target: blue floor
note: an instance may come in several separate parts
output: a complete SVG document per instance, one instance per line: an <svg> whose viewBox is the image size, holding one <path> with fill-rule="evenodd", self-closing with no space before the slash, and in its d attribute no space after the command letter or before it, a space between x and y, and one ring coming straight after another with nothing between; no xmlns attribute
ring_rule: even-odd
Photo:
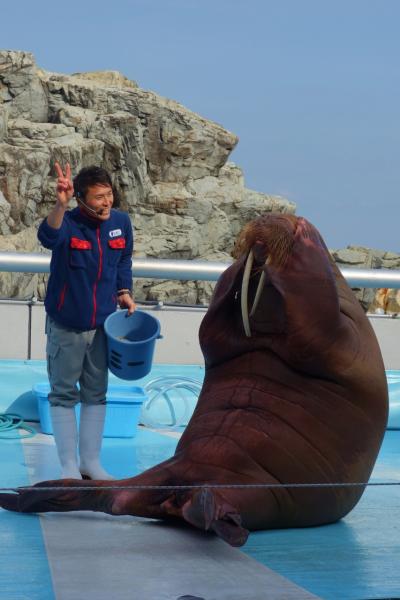
<svg viewBox="0 0 400 600"><path fill-rule="evenodd" d="M22 515L0 510L0 598L7 600L54 600L51 578L39 520L39 519L30 515ZM27 474L21 442L0 440L1 455L0 470L1 476L0 485L7 487L26 485L30 483Z"/></svg>
<svg viewBox="0 0 400 600"><path fill-rule="evenodd" d="M0 600L55 600L56 596L54 592L39 517L35 515L14 513L0 510ZM104 467L117 478L122 478L136 474L163 460L174 452L176 444L175 439L144 430L140 430L135 438L126 439L106 438L103 443L102 460ZM1 457L0 466L0 486L9 488L30 484L27 471L29 467L25 460L21 440L0 440ZM36 459L45 461L50 449L45 447L40 449ZM54 471L45 478L57 476ZM47 438L53 436L42 436Z"/></svg>
<svg viewBox="0 0 400 600"><path fill-rule="evenodd" d="M345 519L333 525L304 529L280 530L252 533L243 551L307 590L327 600L400 599L400 486L368 487L359 503ZM387 431L382 448L371 479L372 482L400 481L400 431Z"/></svg>
<svg viewBox="0 0 400 600"><path fill-rule="evenodd" d="M367 487L360 502L348 516L337 524L315 528L258 532L251 534L243 552L309 591L326 600L350 600L395 599L400 597L400 486ZM9 600L54 600L52 584L38 517L31 515L17 515L0 510L0 597ZM104 467L119 478L133 475L165 459L174 452L177 440L141 429L136 438L130 439L105 438L102 452ZM32 385L45 379L45 367L43 361L0 361L0 412L21 409L25 417L34 416L36 408L30 392ZM30 483L20 440L0 440L0 486L11 487ZM371 482L400 481L400 431L387 431L372 477ZM197 367L160 367L152 373L152 377L179 372L184 376L202 379L203 371Z"/></svg>

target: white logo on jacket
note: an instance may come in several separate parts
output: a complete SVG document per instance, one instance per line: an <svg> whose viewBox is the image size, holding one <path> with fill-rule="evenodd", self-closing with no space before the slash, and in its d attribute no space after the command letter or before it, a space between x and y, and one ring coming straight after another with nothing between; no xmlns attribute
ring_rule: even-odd
<svg viewBox="0 0 400 600"><path fill-rule="evenodd" d="M112 238L122 235L122 233L121 229L116 229L109 232L109 236Z"/></svg>

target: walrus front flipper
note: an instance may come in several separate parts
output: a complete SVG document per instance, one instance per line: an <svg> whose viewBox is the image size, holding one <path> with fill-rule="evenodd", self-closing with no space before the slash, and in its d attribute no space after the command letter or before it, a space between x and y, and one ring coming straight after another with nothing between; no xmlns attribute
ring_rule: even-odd
<svg viewBox="0 0 400 600"><path fill-rule="evenodd" d="M221 538L232 546L240 546L244 545L250 532L241 526L241 517L235 508L228 504L225 500L209 489L202 489L194 494L182 507L182 515L185 520L196 527L207 531L212 530Z"/></svg>
<svg viewBox="0 0 400 600"><path fill-rule="evenodd" d="M91 481L64 479L41 482L32 487L26 488L22 487L16 488L14 493L0 493L0 507L11 511L27 513L75 511L82 510L100 511L101 512L112 513L113 498L110 491L105 487L107 482L102 482L97 489L79 490L75 490L74 487L81 487L97 485ZM64 489L50 489L52 488L66 488Z"/></svg>
<svg viewBox="0 0 400 600"><path fill-rule="evenodd" d="M18 503L19 497L18 493L0 493L0 507L11 511L18 511ZM17 490L14 491L17 492Z"/></svg>

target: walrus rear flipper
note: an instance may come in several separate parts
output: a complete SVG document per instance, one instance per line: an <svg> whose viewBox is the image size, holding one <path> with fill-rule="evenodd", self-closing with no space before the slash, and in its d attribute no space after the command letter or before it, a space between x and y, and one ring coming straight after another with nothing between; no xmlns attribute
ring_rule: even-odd
<svg viewBox="0 0 400 600"><path fill-rule="evenodd" d="M26 488L22 487L16 488L14 493L0 493L0 507L11 511L27 513L56 512L87 510L104 512L112 514L112 510L113 498L109 490L104 487L99 487L95 490L74 490L74 487L94 486L94 482L88 481L65 479L41 482L32 487ZM40 488L54 488L58 488L65 487L65 489L45 489L41 490ZM102 486L106 484L106 482L102 482Z"/></svg>
<svg viewBox="0 0 400 600"><path fill-rule="evenodd" d="M185 520L196 527L207 531L212 530L221 538L232 546L241 546L245 544L249 535L249 531L242 527L240 515L234 507L230 505L222 498L210 489L202 489L194 494L182 507L182 515Z"/></svg>

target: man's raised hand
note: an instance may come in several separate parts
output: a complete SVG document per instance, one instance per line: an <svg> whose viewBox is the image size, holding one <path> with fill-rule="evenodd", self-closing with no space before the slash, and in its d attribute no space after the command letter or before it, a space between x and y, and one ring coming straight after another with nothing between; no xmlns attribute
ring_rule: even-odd
<svg viewBox="0 0 400 600"><path fill-rule="evenodd" d="M66 208L67 208L69 202L73 195L74 190L72 181L71 176L71 171L70 164L67 162L64 173L59 163L55 161L55 168L57 175L57 188L56 186L57 200L58 204Z"/></svg>

